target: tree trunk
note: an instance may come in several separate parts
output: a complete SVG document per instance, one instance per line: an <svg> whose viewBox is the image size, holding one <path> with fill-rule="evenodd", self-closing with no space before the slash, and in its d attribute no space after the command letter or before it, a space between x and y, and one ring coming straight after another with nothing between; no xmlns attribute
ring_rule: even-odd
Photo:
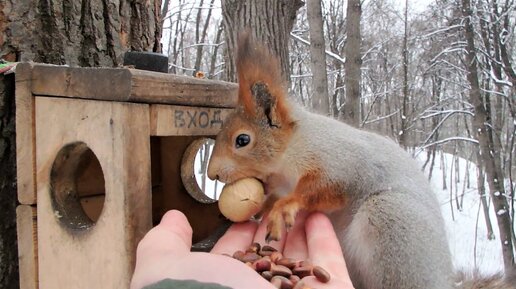
<svg viewBox="0 0 516 289"><path fill-rule="evenodd" d="M223 33L223 25L221 21L217 24L217 31L214 42L215 44L211 53L210 66L208 76L208 78L213 79L215 78L216 70L215 72L217 59L218 54L218 50L221 45L220 46L222 31Z"/></svg>
<svg viewBox="0 0 516 289"><path fill-rule="evenodd" d="M483 212L487 230L487 237L489 240L493 240L495 238L494 234L489 213L489 207L486 195L485 184L485 176L484 169L479 163L478 165L477 183L478 191L479 195ZM480 153L477 153L477 159L481 159Z"/></svg>
<svg viewBox="0 0 516 289"><path fill-rule="evenodd" d="M442 91L442 79L433 75L431 78L432 86L432 102L434 106L438 107L440 106ZM432 145L427 151L427 159L423 167L425 169L427 164L430 160L430 166L428 170L428 179L431 180L433 172L437 147L436 145ZM440 131L437 128L441 118L439 114L431 119L431 130L436 132L430 137L429 142L434 142L438 140Z"/></svg>
<svg viewBox="0 0 516 289"><path fill-rule="evenodd" d="M85 0L81 1L65 0L6 0L6 4L0 6L3 16L0 20L0 57L10 61L31 61L56 64L66 64L72 66L122 66L123 53L130 50L135 51L146 51L161 52L161 23L160 18L161 0L146 1L142 0Z"/></svg>
<svg viewBox="0 0 516 289"><path fill-rule="evenodd" d="M343 120L349 124L358 127L360 123L360 95L361 65L362 61L360 52L361 42L360 22L361 14L361 0L349 0L347 7L346 29L347 39L345 49L346 60L345 65L345 76L346 98L343 110Z"/></svg>
<svg viewBox="0 0 516 289"><path fill-rule="evenodd" d="M403 94L401 111L400 115L401 121L401 128L399 134L399 143L403 148L407 149L408 145L407 140L408 135L407 126L408 103L409 97L408 70L408 15L408 0L405 1L404 24L404 33L402 54L403 58Z"/></svg>
<svg viewBox="0 0 516 289"><path fill-rule="evenodd" d="M226 80L236 82L236 70L235 63L233 58L236 54L238 34L248 28L254 38L261 42L278 56L285 81L289 81L289 35L296 18L297 11L304 3L300 0L264 0L260 1L248 0L221 0L226 44L226 65L225 69L226 75Z"/></svg>
<svg viewBox="0 0 516 289"><path fill-rule="evenodd" d="M325 44L322 13L321 1L313 0L309 0L307 3L307 16L309 25L310 41L310 58L312 77L312 89L313 94L312 101L312 105L313 109L323 115L327 115L330 113L330 109L328 89L328 81L327 77Z"/></svg>
<svg viewBox="0 0 516 289"><path fill-rule="evenodd" d="M464 18L465 36L467 43L466 61L468 72L467 78L470 85L470 100L475 109L475 114L473 120L473 124L480 146L481 158L479 161L483 162L490 192L493 202L499 228L500 238L504 261L504 266L507 273L516 271L516 266L514 260L513 246L510 215L509 214L509 206L506 197L503 174L495 159L494 150L493 133L492 129L493 125L489 120L481 93L479 81L477 61L475 53L476 49L474 39L475 32L471 20L473 16L470 0L462 0L462 10Z"/></svg>
<svg viewBox="0 0 516 289"><path fill-rule="evenodd" d="M202 58L203 52L203 48L205 44L205 40L207 36L207 31L209 26L213 8L214 4L214 0L211 0L209 6L208 13L205 20L202 31L200 30L201 20L200 16L202 9L199 9L198 12L196 27L196 40L197 44L196 53L196 57L194 67L194 73L193 71L194 77L197 72L201 71ZM202 8L202 0L200 5Z"/></svg>
<svg viewBox="0 0 516 289"><path fill-rule="evenodd" d="M18 288L19 284L18 273L18 258L16 228L16 216L15 211L17 203L16 171L15 128L14 85L14 75L9 75L5 76L0 74L0 288Z"/></svg>
<svg viewBox="0 0 516 289"><path fill-rule="evenodd" d="M81 1L65 0L5 0L0 2L0 57L8 61L29 61L76 66L122 66L123 53L129 50L160 52L161 25L160 14L161 0L142 1L115 0L85 0ZM19 283L15 209L17 204L15 138L14 75L0 75L0 288L19 288Z"/></svg>

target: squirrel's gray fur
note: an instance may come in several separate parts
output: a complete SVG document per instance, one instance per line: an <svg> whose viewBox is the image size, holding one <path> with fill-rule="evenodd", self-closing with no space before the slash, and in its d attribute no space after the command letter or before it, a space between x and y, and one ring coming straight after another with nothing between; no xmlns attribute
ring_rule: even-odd
<svg viewBox="0 0 516 289"><path fill-rule="evenodd" d="M333 212L329 214L341 243L349 271L355 288L396 288L400 289L417 288L452 288L453 269L442 216L437 200L420 168L408 154L391 140L373 133L357 129L335 120L312 113L293 105L292 111L297 130L294 135L299 137L290 142L292 146L286 150L286 154L292 153L294 158L304 155L318 155L330 179L345 184L347 194L351 195L352 202L347 210ZM305 136L325 136L309 138Z"/></svg>

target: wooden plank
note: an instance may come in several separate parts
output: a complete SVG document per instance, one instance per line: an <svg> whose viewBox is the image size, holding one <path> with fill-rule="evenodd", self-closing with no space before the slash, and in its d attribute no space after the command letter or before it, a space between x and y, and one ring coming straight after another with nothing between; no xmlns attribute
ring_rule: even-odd
<svg viewBox="0 0 516 289"><path fill-rule="evenodd" d="M145 71L133 69L130 71L132 75L132 99L143 102L169 104L178 104L194 106L235 107L238 99L238 88L237 84L233 83L203 79L191 77L168 74Z"/></svg>
<svg viewBox="0 0 516 289"><path fill-rule="evenodd" d="M154 136L203 136L216 135L222 127L223 123L227 117L232 111L232 109L216 108L179 106L169 105L150 105L151 119L151 134Z"/></svg>
<svg viewBox="0 0 516 289"><path fill-rule="evenodd" d="M232 83L154 72L123 68L77 68L42 65L34 65L32 80L32 92L37 95L118 101L165 104L173 104L193 106L228 107L235 107L237 100L237 85Z"/></svg>
<svg viewBox="0 0 516 289"><path fill-rule="evenodd" d="M151 227L151 199L149 105L139 104L73 99L45 97L35 97L36 117L36 140L38 215L39 283L41 288L128 288L134 266L137 243ZM64 177L81 175L77 172L50 172L59 151L67 144L82 142L94 153L100 164L105 182L105 199L102 211L95 224L85 227L71 227L66 215L56 211L52 197L52 192L56 193L59 186L51 186L52 181ZM81 195L77 190L77 185L70 185L70 196ZM70 160L77 151L70 150Z"/></svg>
<svg viewBox="0 0 516 289"><path fill-rule="evenodd" d="M16 94L15 98L16 112L15 118L16 128L17 183L18 199L21 204L31 205L36 203L35 170L35 150L34 127L34 100L31 91L31 81L32 65L27 63L17 64L16 71Z"/></svg>
<svg viewBox="0 0 516 289"><path fill-rule="evenodd" d="M18 251L19 261L20 289L38 289L38 269L37 265L38 261L37 243L37 227L36 208L28 205L21 205L16 208L17 228Z"/></svg>
<svg viewBox="0 0 516 289"><path fill-rule="evenodd" d="M128 69L104 68L77 68L49 65L42 65L38 64L34 65L32 77L32 91L34 95L83 98L92 99L122 101L130 101L130 89L131 75Z"/></svg>

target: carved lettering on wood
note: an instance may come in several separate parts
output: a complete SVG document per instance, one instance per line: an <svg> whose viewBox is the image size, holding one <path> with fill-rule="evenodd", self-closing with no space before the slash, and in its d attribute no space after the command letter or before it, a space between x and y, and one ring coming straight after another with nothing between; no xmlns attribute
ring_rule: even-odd
<svg viewBox="0 0 516 289"><path fill-rule="evenodd" d="M179 106L171 105L151 105L151 135L156 136L187 135L216 135L220 130L226 117L231 113L232 109L216 108Z"/></svg>

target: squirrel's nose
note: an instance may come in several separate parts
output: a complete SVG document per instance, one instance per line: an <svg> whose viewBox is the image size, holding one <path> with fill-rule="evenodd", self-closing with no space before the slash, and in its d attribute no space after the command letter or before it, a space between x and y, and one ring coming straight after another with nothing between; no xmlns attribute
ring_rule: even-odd
<svg viewBox="0 0 516 289"><path fill-rule="evenodd" d="M213 155L210 159L208 166L208 171L207 169L208 177L212 180L218 180L220 179L219 174L218 175L220 165L218 163L217 158L214 158Z"/></svg>
<svg viewBox="0 0 516 289"><path fill-rule="evenodd" d="M219 180L219 176L218 174L214 174L208 170L208 175L209 179L214 180Z"/></svg>

